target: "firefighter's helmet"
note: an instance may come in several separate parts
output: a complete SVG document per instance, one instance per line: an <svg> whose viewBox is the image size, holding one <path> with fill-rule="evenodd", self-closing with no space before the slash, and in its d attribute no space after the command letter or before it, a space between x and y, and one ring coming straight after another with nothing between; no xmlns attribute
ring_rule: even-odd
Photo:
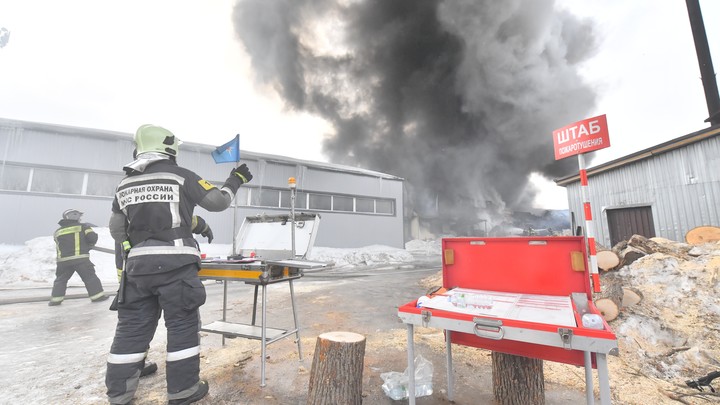
<svg viewBox="0 0 720 405"><path fill-rule="evenodd" d="M134 138L136 146L136 154L139 155L146 152L158 152L175 157L178 153L179 140L172 132L164 128L150 124L139 126L137 130Z"/></svg>
<svg viewBox="0 0 720 405"><path fill-rule="evenodd" d="M83 214L83 213L77 210L73 209L69 209L65 211L64 211L62 215L63 219L68 220L79 220Z"/></svg>

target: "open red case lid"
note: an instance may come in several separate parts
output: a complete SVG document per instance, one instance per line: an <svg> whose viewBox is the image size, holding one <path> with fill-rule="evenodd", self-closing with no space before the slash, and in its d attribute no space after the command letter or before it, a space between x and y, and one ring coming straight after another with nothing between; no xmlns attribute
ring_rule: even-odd
<svg viewBox="0 0 720 405"><path fill-rule="evenodd" d="M515 293L568 296L574 293L584 293L591 300L588 265L584 237L576 236L566 237L536 237L480 238L474 237L446 238L442 239L443 287L448 289L459 287L474 289Z"/></svg>

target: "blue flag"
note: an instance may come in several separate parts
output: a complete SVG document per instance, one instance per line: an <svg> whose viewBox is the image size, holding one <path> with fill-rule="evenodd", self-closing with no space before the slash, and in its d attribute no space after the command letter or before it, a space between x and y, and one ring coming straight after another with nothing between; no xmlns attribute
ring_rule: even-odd
<svg viewBox="0 0 720 405"><path fill-rule="evenodd" d="M230 141L218 147L212 152L212 156L215 161L215 163L238 162L240 158L239 147L239 133Z"/></svg>

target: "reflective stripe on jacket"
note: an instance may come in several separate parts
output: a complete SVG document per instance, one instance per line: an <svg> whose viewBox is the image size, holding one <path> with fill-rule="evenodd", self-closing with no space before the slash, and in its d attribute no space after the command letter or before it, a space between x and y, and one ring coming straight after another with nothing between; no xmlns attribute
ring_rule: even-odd
<svg viewBox="0 0 720 405"><path fill-rule="evenodd" d="M134 172L123 179L117 187L113 204L113 212L123 214L126 218L126 232L132 246L127 258L126 267L128 274L152 274L170 271L191 263L199 263L200 259L197 243L192 236L193 210L212 187L193 172L181 167L169 160L161 160L148 165L142 173Z"/></svg>
<svg viewBox="0 0 720 405"><path fill-rule="evenodd" d="M90 226L77 221L67 220L62 220L58 223L62 226L54 232L54 238L56 245L56 256L58 262L85 258L89 258L89 250L97 243L98 236Z"/></svg>

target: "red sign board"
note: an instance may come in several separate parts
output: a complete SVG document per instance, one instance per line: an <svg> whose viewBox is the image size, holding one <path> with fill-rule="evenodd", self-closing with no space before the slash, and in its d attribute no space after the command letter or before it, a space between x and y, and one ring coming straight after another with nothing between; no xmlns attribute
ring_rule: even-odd
<svg viewBox="0 0 720 405"><path fill-rule="evenodd" d="M553 137L555 156L556 160L609 147L610 145L606 115L599 116L582 120L553 131Z"/></svg>

